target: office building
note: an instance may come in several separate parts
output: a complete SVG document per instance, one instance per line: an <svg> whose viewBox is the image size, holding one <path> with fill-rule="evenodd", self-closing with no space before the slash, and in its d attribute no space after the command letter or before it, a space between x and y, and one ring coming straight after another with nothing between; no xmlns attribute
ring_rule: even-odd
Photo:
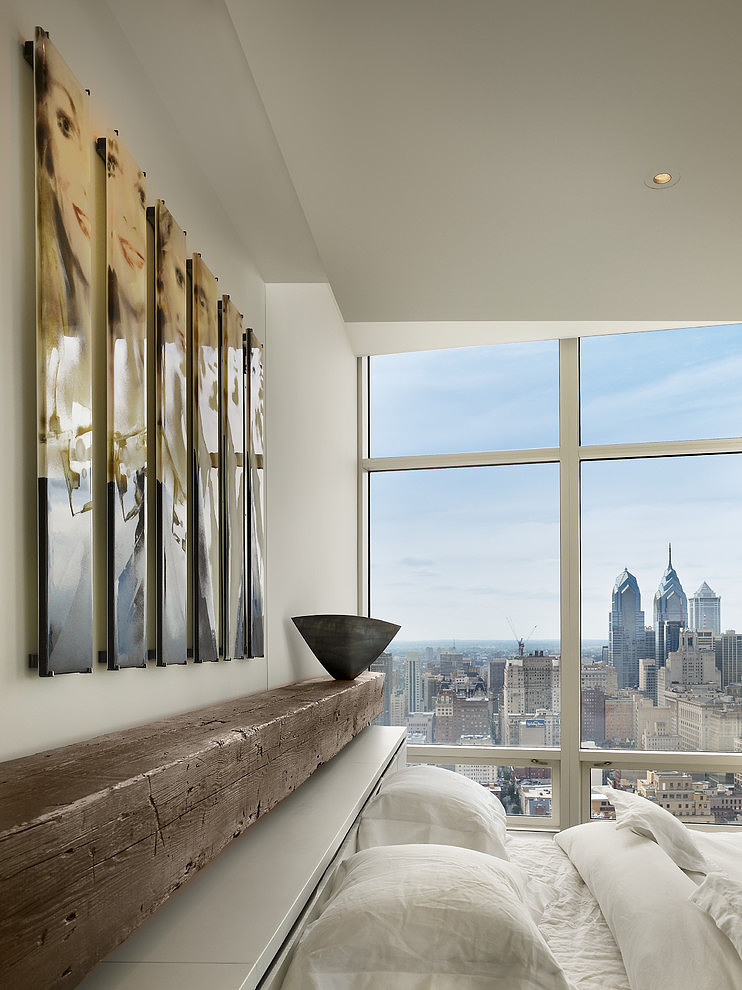
<svg viewBox="0 0 742 990"><path fill-rule="evenodd" d="M655 706L658 702L658 668L655 660L643 658L639 660L639 689Z"/></svg>
<svg viewBox="0 0 742 990"><path fill-rule="evenodd" d="M597 662L581 664L581 686L583 690L598 687L607 695L615 694L618 689L618 680L616 668L608 661L602 660Z"/></svg>
<svg viewBox="0 0 742 990"><path fill-rule="evenodd" d="M644 613L641 608L641 598L639 588L635 577L625 568L617 578L612 593L609 623L609 643L611 662L616 670L618 688L636 688L639 683L639 660L644 638Z"/></svg>
<svg viewBox="0 0 742 990"><path fill-rule="evenodd" d="M505 668L504 691L504 710L507 714L533 712L539 709L558 712L560 703L559 696L559 658L544 655L542 650L529 655L509 659Z"/></svg>
<svg viewBox="0 0 742 990"><path fill-rule="evenodd" d="M672 565L671 546L668 547L668 564L654 598L655 657L659 666L664 666L669 652L677 649L680 639L680 631L687 626L687 599L677 574Z"/></svg>
<svg viewBox="0 0 742 990"><path fill-rule="evenodd" d="M710 588L708 584L704 581L692 597L688 599L688 627L695 630L706 630L718 635L721 631L721 598Z"/></svg>
<svg viewBox="0 0 742 990"><path fill-rule="evenodd" d="M592 742L598 745L605 741L605 704L606 692L600 687L583 687L581 691L581 741L583 745Z"/></svg>
<svg viewBox="0 0 742 990"><path fill-rule="evenodd" d="M721 678L716 666L715 651L708 646L699 646L695 630L684 629L680 632L678 648L668 654L665 672L665 689L672 685L705 685L713 687L721 687Z"/></svg>
<svg viewBox="0 0 742 990"><path fill-rule="evenodd" d="M405 680L406 710L408 714L424 710L423 691L422 670L420 657L418 651L409 651L404 662Z"/></svg>
<svg viewBox="0 0 742 990"><path fill-rule="evenodd" d="M724 689L729 685L742 681L742 634L738 634L732 629L724 632L717 640L718 655L721 674L721 685Z"/></svg>
<svg viewBox="0 0 742 990"><path fill-rule="evenodd" d="M376 719L376 724L385 725L390 725L391 698L394 687L393 657L391 653L384 652L371 664L370 669L373 671L378 671L383 673L385 677L384 684L384 709L381 715Z"/></svg>

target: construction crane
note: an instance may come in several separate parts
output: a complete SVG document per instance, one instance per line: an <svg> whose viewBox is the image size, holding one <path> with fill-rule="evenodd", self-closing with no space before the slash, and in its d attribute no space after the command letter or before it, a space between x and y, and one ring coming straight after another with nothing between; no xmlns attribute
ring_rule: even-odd
<svg viewBox="0 0 742 990"><path fill-rule="evenodd" d="M524 647L526 642L531 638L537 627L536 624L525 639L518 636L510 617L507 618L518 646L518 656L521 657L524 655Z"/></svg>

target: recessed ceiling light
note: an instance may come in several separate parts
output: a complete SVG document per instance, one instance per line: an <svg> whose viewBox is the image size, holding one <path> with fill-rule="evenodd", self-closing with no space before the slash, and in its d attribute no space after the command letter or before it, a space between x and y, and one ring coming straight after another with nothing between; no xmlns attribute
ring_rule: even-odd
<svg viewBox="0 0 742 990"><path fill-rule="evenodd" d="M650 188L657 189L664 189L675 185L679 180L680 176L677 171L653 171L645 175L644 184Z"/></svg>

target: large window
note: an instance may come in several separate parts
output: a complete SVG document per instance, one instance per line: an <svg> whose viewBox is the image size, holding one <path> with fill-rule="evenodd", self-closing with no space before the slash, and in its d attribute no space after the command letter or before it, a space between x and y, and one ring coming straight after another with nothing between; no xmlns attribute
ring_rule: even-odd
<svg viewBox="0 0 742 990"><path fill-rule="evenodd" d="M739 325L600 336L582 339L580 345L581 443L587 444L639 443L655 441L699 440L742 435L742 349Z"/></svg>
<svg viewBox="0 0 742 990"><path fill-rule="evenodd" d="M407 726L411 759L458 767L505 798L511 815L525 806L563 826L611 811L597 806L590 786L604 780L667 803L665 791L694 793L695 821L742 822L742 392L742 326L725 326L388 355L368 359L368 448L362 462L369 493L368 604L370 614L400 622L402 629L377 666L388 674L383 721Z"/></svg>
<svg viewBox="0 0 742 990"><path fill-rule="evenodd" d="M558 349L556 340L523 344L448 349L378 356L370 359L371 394L369 407L371 456L380 457L550 447L558 444Z"/></svg>
<svg viewBox="0 0 742 990"><path fill-rule="evenodd" d="M735 739L742 737L742 667L737 664L737 645L742 633L742 456L723 454L590 462L582 465L582 600L583 658L595 644L606 654L582 665L582 744L664 751L733 751Z"/></svg>

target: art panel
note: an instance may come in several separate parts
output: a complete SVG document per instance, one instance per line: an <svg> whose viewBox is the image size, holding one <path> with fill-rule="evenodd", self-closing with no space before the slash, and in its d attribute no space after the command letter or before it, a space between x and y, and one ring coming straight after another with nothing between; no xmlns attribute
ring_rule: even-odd
<svg viewBox="0 0 742 990"><path fill-rule="evenodd" d="M264 454L264 381L263 348L253 331L249 331L248 350L249 382L248 391L250 502L249 535L248 539L249 562L248 656L253 657L264 656L265 532Z"/></svg>
<svg viewBox="0 0 742 990"><path fill-rule="evenodd" d="M194 462L193 485L194 507L194 658L197 662L218 661L221 650L220 456L220 360L217 281L199 255L195 253L192 262L193 451Z"/></svg>
<svg viewBox="0 0 742 990"><path fill-rule="evenodd" d="M43 675L91 670L93 653L92 574L92 434L90 151L88 97L45 33L37 27L34 48L34 99L35 105L38 434L39 641L39 673Z"/></svg>
<svg viewBox="0 0 742 990"><path fill-rule="evenodd" d="M188 644L187 607L188 467L187 402L186 279L186 236L162 201L157 201L155 212L156 322L155 361L156 453L156 648L158 666L186 662Z"/></svg>
<svg viewBox="0 0 742 990"><path fill-rule="evenodd" d="M107 504L107 566L108 588L107 647L109 669L147 665L146 610L147 572L145 516L148 439L147 434L146 376L147 329L146 204L145 176L113 131L99 144L106 166L107 240Z"/></svg>
<svg viewBox="0 0 742 990"><path fill-rule="evenodd" d="M221 305L222 377L222 406L223 538L224 659L239 659L245 656L246 634L245 611L246 567L245 552L245 439L246 435L245 420L246 364L242 317L228 296L224 296Z"/></svg>

